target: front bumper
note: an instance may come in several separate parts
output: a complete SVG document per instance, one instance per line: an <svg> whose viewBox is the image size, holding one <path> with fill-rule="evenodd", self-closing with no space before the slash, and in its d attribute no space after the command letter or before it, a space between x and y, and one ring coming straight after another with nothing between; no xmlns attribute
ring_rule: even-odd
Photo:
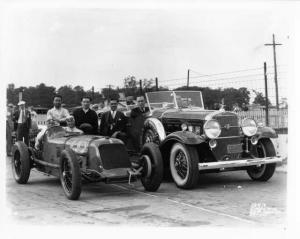
<svg viewBox="0 0 300 239"><path fill-rule="evenodd" d="M274 156L276 157L256 158L247 159L237 160L225 161L201 163L198 163L198 168L200 171L203 170L216 169L220 169L222 170L226 168L235 168L251 166L259 166L263 164L279 163L283 161L283 158L278 156Z"/></svg>

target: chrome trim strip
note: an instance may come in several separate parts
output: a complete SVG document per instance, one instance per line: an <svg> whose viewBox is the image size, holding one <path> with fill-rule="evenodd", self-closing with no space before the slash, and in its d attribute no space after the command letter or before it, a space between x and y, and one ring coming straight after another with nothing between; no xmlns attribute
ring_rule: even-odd
<svg viewBox="0 0 300 239"><path fill-rule="evenodd" d="M246 159L240 160L223 161L215 162L202 163L198 163L198 168L201 172L201 170L216 169L230 168L239 167L250 166L266 164L282 162L283 160L283 158L279 156L274 156L276 157L257 158Z"/></svg>
<svg viewBox="0 0 300 239"><path fill-rule="evenodd" d="M226 136L224 137L219 137L215 139L218 140L216 139L221 139L234 138L244 138L244 136Z"/></svg>

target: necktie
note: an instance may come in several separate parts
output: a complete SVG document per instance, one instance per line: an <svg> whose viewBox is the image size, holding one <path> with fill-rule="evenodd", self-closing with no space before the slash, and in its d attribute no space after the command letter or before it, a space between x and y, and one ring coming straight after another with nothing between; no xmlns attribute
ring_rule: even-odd
<svg viewBox="0 0 300 239"><path fill-rule="evenodd" d="M112 111L112 117L114 120L115 116L115 111Z"/></svg>
<svg viewBox="0 0 300 239"><path fill-rule="evenodd" d="M24 110L21 110L21 122L24 123L25 121L25 114Z"/></svg>

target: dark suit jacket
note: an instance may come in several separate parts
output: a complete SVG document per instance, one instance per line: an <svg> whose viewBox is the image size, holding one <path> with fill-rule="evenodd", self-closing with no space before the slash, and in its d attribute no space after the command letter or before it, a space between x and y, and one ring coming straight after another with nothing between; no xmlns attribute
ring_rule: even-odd
<svg viewBox="0 0 300 239"><path fill-rule="evenodd" d="M14 130L17 130L19 116L20 114L20 110L18 110L14 112L13 117L14 126ZM30 112L26 109L25 110L25 119L26 117L25 123L28 129L30 128L31 124L31 116Z"/></svg>
<svg viewBox="0 0 300 239"><path fill-rule="evenodd" d="M90 124L93 128L93 134L97 134L98 132L98 117L95 111L90 109L85 113L82 108L81 108L74 110L73 114L75 121L75 126L78 128L80 128L80 125L86 123Z"/></svg>
<svg viewBox="0 0 300 239"><path fill-rule="evenodd" d="M100 131L100 135L106 136L110 136L117 131L126 132L126 125L127 121L126 117L122 112L118 111L116 111L116 114L114 120L111 115L111 111L108 111L104 113L103 114L101 118ZM112 130L111 128L112 125Z"/></svg>
<svg viewBox="0 0 300 239"><path fill-rule="evenodd" d="M135 107L137 108L133 108L131 111L131 114L129 115L133 118L137 118L136 117L145 113L149 112L149 107L145 107L145 111L143 113L140 108L140 107Z"/></svg>

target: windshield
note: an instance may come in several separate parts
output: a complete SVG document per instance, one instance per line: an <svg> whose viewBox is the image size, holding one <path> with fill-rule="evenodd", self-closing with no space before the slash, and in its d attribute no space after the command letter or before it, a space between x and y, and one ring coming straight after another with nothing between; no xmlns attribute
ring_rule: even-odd
<svg viewBox="0 0 300 239"><path fill-rule="evenodd" d="M164 91L160 92L152 92L146 93L149 104L151 108L174 108L175 106L174 96L174 92L170 91Z"/></svg>
<svg viewBox="0 0 300 239"><path fill-rule="evenodd" d="M183 108L198 107L203 108L203 105L201 92L191 91L176 91L176 98L177 104L179 108Z"/></svg>
<svg viewBox="0 0 300 239"><path fill-rule="evenodd" d="M163 91L159 92L150 92L146 93L147 99L151 108L176 108L174 107L183 108L189 108L196 107L203 108L203 106L202 95L200 91Z"/></svg>

